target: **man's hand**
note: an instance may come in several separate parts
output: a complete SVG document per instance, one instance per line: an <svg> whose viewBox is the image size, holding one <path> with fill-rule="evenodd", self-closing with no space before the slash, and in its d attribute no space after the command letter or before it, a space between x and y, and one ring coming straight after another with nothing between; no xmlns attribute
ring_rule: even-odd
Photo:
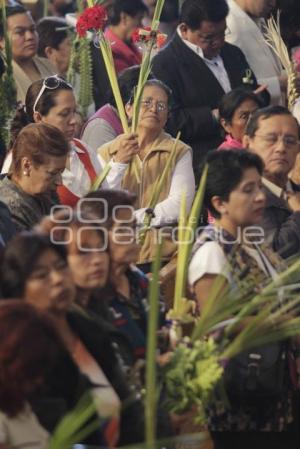
<svg viewBox="0 0 300 449"><path fill-rule="evenodd" d="M129 134L123 134L117 137L118 142L117 143L118 147L118 151L114 157L114 161L116 162L125 163L129 163L135 155L139 153L138 139L137 134L131 133Z"/></svg>

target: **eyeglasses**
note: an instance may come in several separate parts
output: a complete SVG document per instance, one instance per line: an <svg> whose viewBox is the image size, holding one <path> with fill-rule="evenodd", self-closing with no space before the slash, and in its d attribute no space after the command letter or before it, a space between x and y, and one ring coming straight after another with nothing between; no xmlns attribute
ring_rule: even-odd
<svg viewBox="0 0 300 449"><path fill-rule="evenodd" d="M161 112L167 110L168 106L165 102L161 101L159 101L155 102L152 98L146 98L148 99L141 100L141 106L145 108L146 109L151 109L155 103L157 113L158 112Z"/></svg>
<svg viewBox="0 0 300 449"><path fill-rule="evenodd" d="M297 146L300 142L299 141L296 137L292 136L281 136L274 134L265 135L261 134L256 134L254 135L260 138L264 141L266 145L271 146L273 146L279 142L277 141L282 141L288 149L289 148L293 148Z"/></svg>
<svg viewBox="0 0 300 449"><path fill-rule="evenodd" d="M33 113L37 112L36 107L39 101L43 94L46 89L53 90L57 88L63 83L72 88L72 86L56 74L57 75L54 75L44 79L42 86L39 93L36 98L35 102L33 106Z"/></svg>
<svg viewBox="0 0 300 449"><path fill-rule="evenodd" d="M212 44L218 41L224 40L226 36L227 36L231 33L228 27L227 29L219 33L217 33L214 35L208 36L204 36L200 33L198 33L198 36L201 40L203 44Z"/></svg>

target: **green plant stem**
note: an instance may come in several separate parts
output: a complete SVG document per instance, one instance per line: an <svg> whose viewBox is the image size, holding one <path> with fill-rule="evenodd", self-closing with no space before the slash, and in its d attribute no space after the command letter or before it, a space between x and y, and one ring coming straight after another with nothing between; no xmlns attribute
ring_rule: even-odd
<svg viewBox="0 0 300 449"><path fill-rule="evenodd" d="M150 282L149 295L149 314L147 334L146 372L146 386L145 409L145 431L147 447L152 448L156 438L156 419L157 399L156 376L156 362L157 340L158 317L159 313L159 271L161 266L162 242L157 247L156 255L152 265L152 278Z"/></svg>
<svg viewBox="0 0 300 449"><path fill-rule="evenodd" d="M151 197L147 209L154 209L159 199L161 192L166 180L166 178L172 166L176 153L178 142L181 134L182 133L178 132L175 140L169 157L161 175L156 181L153 187ZM139 243L142 245L144 242L146 234L150 227L152 219L152 214L146 212L144 218L142 227L139 233Z"/></svg>
<svg viewBox="0 0 300 449"><path fill-rule="evenodd" d="M176 290L175 294L176 298L184 298L186 294L187 273L189 262L189 258L193 243L194 239L192 238L197 225L202 207L206 183L208 167L209 166L205 165L201 178L199 186L187 223L186 229L184 235L183 247L177 260L176 281ZM178 243L181 245L181 242Z"/></svg>
<svg viewBox="0 0 300 449"><path fill-rule="evenodd" d="M91 191L95 191L99 189L103 183L109 173L111 169L111 166L108 162L104 168L93 184L91 188Z"/></svg>

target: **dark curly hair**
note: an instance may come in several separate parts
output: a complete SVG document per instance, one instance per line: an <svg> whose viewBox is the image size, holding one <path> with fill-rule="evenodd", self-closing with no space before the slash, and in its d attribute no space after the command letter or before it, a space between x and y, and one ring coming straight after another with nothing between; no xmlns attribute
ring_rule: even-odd
<svg viewBox="0 0 300 449"><path fill-rule="evenodd" d="M0 303L0 409L9 416L13 417L23 410L28 399L36 393L43 383L45 379L54 369L58 359L67 355L64 345L49 315L45 312L40 311L20 300L2 301Z"/></svg>

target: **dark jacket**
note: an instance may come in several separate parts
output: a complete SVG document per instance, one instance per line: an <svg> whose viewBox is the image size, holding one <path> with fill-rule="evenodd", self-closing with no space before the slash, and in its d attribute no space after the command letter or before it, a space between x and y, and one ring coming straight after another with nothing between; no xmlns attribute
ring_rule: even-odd
<svg viewBox="0 0 300 449"><path fill-rule="evenodd" d="M9 209L8 208L1 200L0 202L0 247L3 243L5 244L13 237L16 232L16 229L14 224L12 221Z"/></svg>
<svg viewBox="0 0 300 449"><path fill-rule="evenodd" d="M197 55L184 43L176 32L171 42L153 58L153 72L156 77L166 83L172 90L174 103L166 129L174 136L180 130L182 140L193 148L194 167L196 169L209 149L217 148L222 141L219 124L212 114L212 110L218 108L218 104L225 92L214 75L202 59ZM249 67L244 55L238 47L225 43L220 53L232 87L235 88L243 84L243 80ZM252 74L253 81L252 88L257 87L256 77Z"/></svg>
<svg viewBox="0 0 300 449"><path fill-rule="evenodd" d="M263 189L266 195L266 206L262 224L265 234L266 242L271 245L276 252L279 252L282 257L286 258L300 252L300 212L292 212L288 206L287 202L283 199L279 198L271 192L268 188L264 186Z"/></svg>
<svg viewBox="0 0 300 449"><path fill-rule="evenodd" d="M110 340L109 336L105 329L91 318L75 310L68 313L67 317L69 324L76 336L78 336L91 355L101 367L105 375L118 395L122 402L120 438L119 443L121 446L143 441L143 409L134 392L130 390L126 382ZM43 395L32 403L33 408L43 426L51 431L57 423L69 409L74 407L80 396L92 386L89 380L84 376L80 374L77 367L68 357L64 357L58 364L56 372L50 374L47 384L47 389ZM96 443L96 440L89 440L88 443Z"/></svg>
<svg viewBox="0 0 300 449"><path fill-rule="evenodd" d="M10 212L12 220L17 231L29 230L40 221L43 216L49 215L52 207L58 200L55 194L51 199L45 195L35 195L37 196L30 195L25 192L6 176L0 182L0 200L6 205Z"/></svg>

